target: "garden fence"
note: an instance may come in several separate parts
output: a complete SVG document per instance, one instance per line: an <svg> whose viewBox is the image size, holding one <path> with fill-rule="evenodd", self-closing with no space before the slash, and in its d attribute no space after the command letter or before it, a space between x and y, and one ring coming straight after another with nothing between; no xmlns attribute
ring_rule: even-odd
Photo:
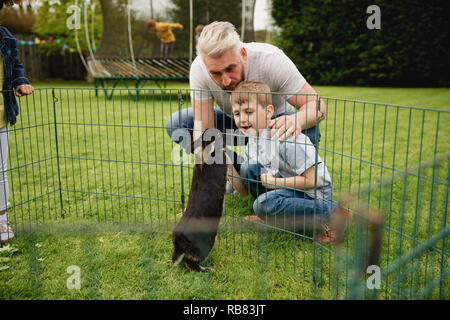
<svg viewBox="0 0 450 320"><path fill-rule="evenodd" d="M242 218L252 212L252 199L234 194L226 196L223 218L215 250L229 250L236 254L247 255L264 263L279 263L283 272L294 274L299 280L329 290L331 298L394 299L449 299L449 252L447 241L450 230L447 221L450 174L449 150L450 142L449 128L450 111L331 98L322 98L327 106L327 116L320 124L321 139L316 148L327 166L333 183L333 198L354 213L340 246L320 244L313 239L320 231L292 230L281 225L262 225L249 223ZM153 89L139 89L139 100L126 90L116 89L110 101L90 89L60 88L43 88L20 100L20 113L17 124L9 128L9 150L7 174L9 183L9 220L18 237L37 226L56 221L85 221L118 224L124 227L145 226L152 232L171 232L179 218L189 194L193 164L190 159L166 134L166 123L170 114L191 106L189 90ZM380 288L377 288L377 269L380 275ZM235 152L242 152L244 148L237 146Z"/></svg>

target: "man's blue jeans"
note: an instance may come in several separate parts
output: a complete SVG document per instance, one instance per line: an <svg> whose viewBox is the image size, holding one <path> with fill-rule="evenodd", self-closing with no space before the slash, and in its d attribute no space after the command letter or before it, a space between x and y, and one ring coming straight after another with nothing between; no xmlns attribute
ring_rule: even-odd
<svg viewBox="0 0 450 320"><path fill-rule="evenodd" d="M257 163L243 163L240 169L240 175L244 182L248 190L256 200L254 201L253 208L254 212L262 219L269 218L280 215L290 217L304 215L311 217L315 216L319 220L326 221L335 205L334 201L323 200L319 199L315 200L303 192L289 189L267 189L261 185L260 178L263 168L261 164Z"/></svg>

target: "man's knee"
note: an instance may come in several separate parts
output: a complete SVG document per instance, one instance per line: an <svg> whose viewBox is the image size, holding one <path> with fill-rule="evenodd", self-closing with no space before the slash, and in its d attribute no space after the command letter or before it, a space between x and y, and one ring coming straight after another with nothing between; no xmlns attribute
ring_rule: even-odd
<svg viewBox="0 0 450 320"><path fill-rule="evenodd" d="M181 137L186 140L188 136L193 137L191 132L193 128L193 124L191 124L189 110L183 108L183 110L175 112L169 117L166 123L166 131L169 136L174 142L178 143L182 140Z"/></svg>
<svg viewBox="0 0 450 320"><path fill-rule="evenodd" d="M258 163L242 163L240 167L240 175L242 178L255 180L259 180L259 177L261 173L261 165Z"/></svg>
<svg viewBox="0 0 450 320"><path fill-rule="evenodd" d="M166 131L170 138L172 138L173 132L180 127L180 124L178 120L178 112L175 112L169 117L166 123Z"/></svg>

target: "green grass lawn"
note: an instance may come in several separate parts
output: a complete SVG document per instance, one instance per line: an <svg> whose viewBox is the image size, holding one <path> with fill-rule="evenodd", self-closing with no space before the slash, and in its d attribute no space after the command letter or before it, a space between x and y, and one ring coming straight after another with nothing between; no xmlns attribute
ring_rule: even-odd
<svg viewBox="0 0 450 320"><path fill-rule="evenodd" d="M93 90L72 89L93 86L79 82L35 83L38 89L33 96L21 101L21 114L17 125L11 129L8 179L10 183L10 219L19 238L12 243L19 250L0 266L0 299L328 299L345 295L352 287L346 282L355 266L339 267L336 248L321 246L310 240L314 234L285 232L282 228L254 230L243 223L241 217L250 213L253 199L235 195L226 197L225 217L214 249L205 264L215 270L208 274L193 274L180 267L174 268L170 262L172 247L170 235L182 209L181 195L188 199L192 166L172 162L173 145L165 132L166 119L180 107L176 95L164 94L154 86L136 102L123 90L118 90L111 101L105 100L101 91L98 100ZM336 200L340 192L350 192L357 198L384 213L386 225L381 256L382 266L388 265L439 231L447 221L446 208L448 201L448 159L435 166L416 166L450 150L450 130L447 125L450 117L450 89L357 88L353 87L317 87L318 94L327 98L328 114L320 126L322 137L318 150L332 177ZM441 240L430 250L412 260L382 286L379 297L400 298L417 293L439 275L443 267L448 269L448 249L443 253ZM81 290L67 290L67 268L71 265L80 266L82 283ZM359 239L355 226L347 233L343 256L348 265L351 254L359 252L354 243ZM169 88L183 91L182 108L188 106L187 83L169 83ZM384 104L404 105L437 109L442 111L396 107ZM401 294L395 293L395 280L401 278ZM438 287L431 292L431 299L440 296ZM411 168L409 176L401 175L405 168ZM55 88L55 101L49 88ZM441 296L448 297L448 291Z"/></svg>

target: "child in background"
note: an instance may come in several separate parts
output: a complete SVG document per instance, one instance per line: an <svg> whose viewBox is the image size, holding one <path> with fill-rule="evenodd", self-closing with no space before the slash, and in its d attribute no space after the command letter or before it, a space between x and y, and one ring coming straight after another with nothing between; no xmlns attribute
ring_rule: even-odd
<svg viewBox="0 0 450 320"><path fill-rule="evenodd" d="M253 204L253 209L256 214L245 219L260 222L276 220L276 217L285 224L291 222L296 229L300 224L309 228L315 225L324 227L324 234L320 238L322 243L328 243L333 237L327 225L334 203L332 199L332 183L328 170L308 137L301 133L294 142L274 140L270 139L270 130L267 125L275 114L269 87L262 82L254 81L244 81L239 84L232 95L232 104L234 121L239 128L249 139L245 154L245 162L240 166L239 175L233 166L229 166L228 177L236 191L243 195L250 193L256 198Z"/></svg>
<svg viewBox="0 0 450 320"><path fill-rule="evenodd" d="M157 35L161 42L161 56L166 58L170 57L172 51L176 40L174 35L172 31L173 28L178 28L183 30L183 26L179 23L172 23L158 22L154 20L148 20L146 24L147 28L151 31Z"/></svg>
<svg viewBox="0 0 450 320"><path fill-rule="evenodd" d="M2 85L2 91L0 95L0 232L1 242L3 243L14 239L14 233L9 223L7 214L9 191L8 183L6 174L7 170L8 153L9 145L9 124L14 126L19 111L17 102L15 96L20 97L34 93L34 89L24 76L24 69L18 57L17 41L5 27L0 26L0 78ZM0 0L0 11L4 5L11 6L15 3L20 4L22 0Z"/></svg>
<svg viewBox="0 0 450 320"><path fill-rule="evenodd" d="M196 32L195 37L195 47L197 47L199 37L200 37L202 30L203 32L204 25L200 24L196 26L195 31Z"/></svg>

